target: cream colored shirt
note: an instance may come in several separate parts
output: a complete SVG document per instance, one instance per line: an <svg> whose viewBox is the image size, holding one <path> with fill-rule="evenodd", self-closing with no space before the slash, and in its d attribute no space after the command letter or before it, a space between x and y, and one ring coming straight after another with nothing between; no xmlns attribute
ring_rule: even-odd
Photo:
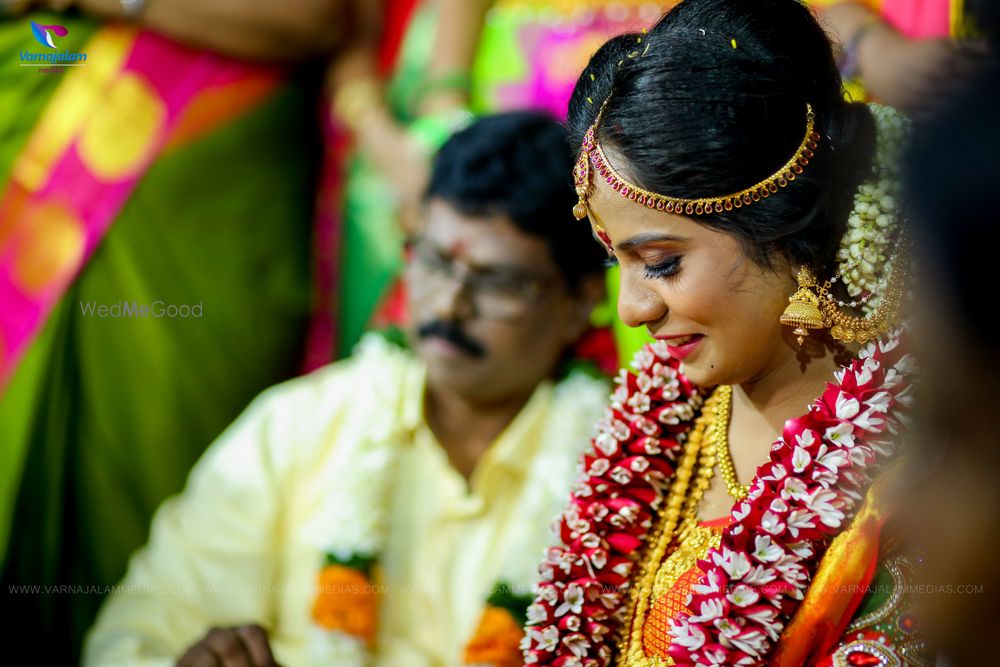
<svg viewBox="0 0 1000 667"><path fill-rule="evenodd" d="M487 596L498 581L530 582L547 540L549 525L568 494L578 457L606 401L606 384L583 376L539 386L529 402L481 459L468 482L454 469L422 419L424 369L415 357L372 339L356 357L264 392L208 451L194 469L184 492L164 503L154 519L149 543L132 558L125 580L105 604L84 646L86 666L169 666L212 628L258 622L267 629L276 660L287 667L361 665L363 661L331 657L315 639L325 633L311 618L316 578L332 536L367 525L330 491L365 473L353 452L368 439L393 441L394 467L387 496L385 536L380 558L385 584L373 663L381 667L457 666L482 613Z"/></svg>

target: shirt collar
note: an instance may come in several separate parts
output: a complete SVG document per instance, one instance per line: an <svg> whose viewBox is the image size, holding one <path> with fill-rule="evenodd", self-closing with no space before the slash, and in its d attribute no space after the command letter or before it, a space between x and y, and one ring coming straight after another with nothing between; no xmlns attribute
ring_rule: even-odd
<svg viewBox="0 0 1000 667"><path fill-rule="evenodd" d="M478 462L469 480L471 491L485 494L496 485L506 482L501 477L513 476L520 479L527 475L540 448L545 445L541 441L543 437L553 393L553 382L545 379L535 389L527 402L486 451ZM404 393L402 412L403 423L412 433L417 429L426 429L435 444L439 447L424 419L424 401L426 386L426 366L422 363L401 382Z"/></svg>

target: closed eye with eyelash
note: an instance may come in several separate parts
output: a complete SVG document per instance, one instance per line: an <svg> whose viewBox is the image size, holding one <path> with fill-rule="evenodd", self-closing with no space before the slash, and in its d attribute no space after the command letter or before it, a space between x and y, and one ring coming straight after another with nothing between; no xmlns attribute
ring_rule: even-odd
<svg viewBox="0 0 1000 667"><path fill-rule="evenodd" d="M679 271L681 258L677 256L667 258L663 261L653 265L645 265L645 277L648 279L662 279L671 277Z"/></svg>

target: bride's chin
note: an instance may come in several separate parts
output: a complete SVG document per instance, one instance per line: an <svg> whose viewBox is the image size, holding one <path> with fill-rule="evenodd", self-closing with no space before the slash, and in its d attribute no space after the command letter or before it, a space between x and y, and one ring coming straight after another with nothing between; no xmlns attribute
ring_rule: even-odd
<svg viewBox="0 0 1000 667"><path fill-rule="evenodd" d="M722 359L710 354L700 354L694 358L681 361L679 370L689 381L700 387L712 387L720 385L733 385L741 383L741 376L731 364L724 364Z"/></svg>
<svg viewBox="0 0 1000 667"><path fill-rule="evenodd" d="M682 361L680 364L680 372L690 381L696 385L702 387L710 387L719 384L719 374L711 364L708 368L703 367L699 362L690 363Z"/></svg>

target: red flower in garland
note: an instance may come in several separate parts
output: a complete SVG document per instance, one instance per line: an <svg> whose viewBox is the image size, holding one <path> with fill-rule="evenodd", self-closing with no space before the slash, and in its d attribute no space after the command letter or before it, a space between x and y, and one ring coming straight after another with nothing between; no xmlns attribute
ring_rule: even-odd
<svg viewBox="0 0 1000 667"><path fill-rule="evenodd" d="M689 424L703 399L700 391L678 372L679 363L669 357L665 344L657 342L640 351L633 362L634 373L621 370L609 409L582 461L582 474L557 525L561 545L550 549L540 569L542 577L536 601L529 610L529 627L522 645L526 664L581 665L607 665L614 631L619 625L627 594L625 588L668 485Z"/></svg>
<svg viewBox="0 0 1000 667"><path fill-rule="evenodd" d="M733 522L724 533L719 549L712 549L698 565L704 573L688 604L694 615L682 614L672 621L670 655L678 665L762 665L808 588L814 569L830 541L849 521L867 486L893 448L890 436L899 430L897 404L906 402L912 364L897 335L866 349L830 383L805 416L787 421L782 436L773 444L768 462L759 467L748 497L733 508Z"/></svg>
<svg viewBox="0 0 1000 667"><path fill-rule="evenodd" d="M736 505L720 546L698 564L703 573L687 606L695 612L672 620L670 655L681 665L762 665L808 586L819 555L848 520L881 461L893 452L890 436L897 432L901 415L893 413L898 404L906 404L911 363L895 333L889 340L868 346L850 366L842 370L805 416L787 421L782 437L773 445L769 461L759 468L747 498ZM680 373L661 342L644 347L633 362L634 373L621 371L608 413L582 460L582 474L557 525L562 545L551 548L542 566L538 597L528 611L529 623L522 645L526 664L549 664L559 667L605 667L612 657L612 642L622 622L626 600L625 589L673 475L675 463L703 395Z"/></svg>

